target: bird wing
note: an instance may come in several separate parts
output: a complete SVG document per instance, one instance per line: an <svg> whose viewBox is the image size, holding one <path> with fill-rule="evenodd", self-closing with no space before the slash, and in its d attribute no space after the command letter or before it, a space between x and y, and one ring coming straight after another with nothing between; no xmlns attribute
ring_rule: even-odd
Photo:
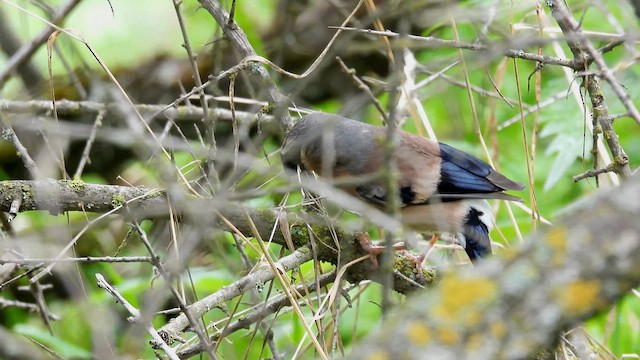
<svg viewBox="0 0 640 360"><path fill-rule="evenodd" d="M460 193L489 193L507 190L522 190L524 186L507 178L493 169L490 165L474 156L439 142L440 152L440 156L442 160L441 167L442 178L438 186L438 192L442 194L449 193L453 194Z"/></svg>
<svg viewBox="0 0 640 360"><path fill-rule="evenodd" d="M522 201L519 197L502 193L506 190L523 190L523 185L512 181L496 171L488 164L474 156L444 144L435 142L409 133L401 132L401 140L396 151L396 164L399 172L398 183L398 192L402 202L402 206L407 206L468 199L499 199L511 201ZM384 207L387 201L387 191L382 181L358 186L355 191L362 198L379 206Z"/></svg>

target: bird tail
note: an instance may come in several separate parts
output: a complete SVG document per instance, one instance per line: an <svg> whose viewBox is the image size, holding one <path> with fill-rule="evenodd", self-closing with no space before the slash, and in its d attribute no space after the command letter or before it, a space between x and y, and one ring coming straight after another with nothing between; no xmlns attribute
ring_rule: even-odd
<svg viewBox="0 0 640 360"><path fill-rule="evenodd" d="M489 237L490 230L493 224L491 210L486 201L471 204L467 217L463 225L462 234L464 238L464 249L473 263L481 258L487 257L491 255L491 241Z"/></svg>

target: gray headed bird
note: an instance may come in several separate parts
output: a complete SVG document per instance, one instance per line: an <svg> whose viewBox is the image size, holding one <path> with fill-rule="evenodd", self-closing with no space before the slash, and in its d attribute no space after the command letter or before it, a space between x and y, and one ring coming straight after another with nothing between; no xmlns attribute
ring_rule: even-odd
<svg viewBox="0 0 640 360"><path fill-rule="evenodd" d="M469 258L473 261L491 254L491 244L489 234L493 221L489 205L485 199L499 199L513 201L521 201L518 197L506 194L505 190L522 190L524 186L505 177L485 162L474 156L444 144L403 131L399 131L399 139L395 152L395 161L399 174L397 182L401 202L400 214L401 222L414 231L448 232L462 234L462 244ZM378 207L384 208L388 200L384 177L378 176L385 163L383 151L387 128L367 124L332 114L315 113L300 118L290 130L284 142L281 153L284 166L290 169L310 170L325 178L364 178L365 181L342 182L341 189Z"/></svg>

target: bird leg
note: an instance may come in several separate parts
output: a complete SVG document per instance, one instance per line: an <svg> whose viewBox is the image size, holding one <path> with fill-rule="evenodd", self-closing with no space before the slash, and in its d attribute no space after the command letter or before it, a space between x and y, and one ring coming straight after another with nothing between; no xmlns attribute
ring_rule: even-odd
<svg viewBox="0 0 640 360"><path fill-rule="evenodd" d="M377 269L379 266L377 256L385 250L386 246L374 245L368 233L357 233L353 235L358 241L363 250L369 254L371 263L373 269ZM403 241L392 245L392 248L396 251L403 251L410 261L415 264L416 272L419 278L423 276L422 269L422 263L427 256L423 254L415 255L408 251Z"/></svg>
<svg viewBox="0 0 640 360"><path fill-rule="evenodd" d="M432 237L429 242L429 249L433 248L434 245L436 241L440 239L440 234L438 233L434 233L432 236Z"/></svg>

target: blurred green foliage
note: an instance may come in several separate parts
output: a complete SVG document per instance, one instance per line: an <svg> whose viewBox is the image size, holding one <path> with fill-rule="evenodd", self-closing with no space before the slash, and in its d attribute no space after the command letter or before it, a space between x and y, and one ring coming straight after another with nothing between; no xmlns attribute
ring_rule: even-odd
<svg viewBox="0 0 640 360"><path fill-rule="evenodd" d="M61 318L53 323L52 336L37 316L15 309L7 309L2 316L4 325L49 347L64 358L89 358L99 345L113 338L119 347L113 353L145 358L154 357L149 347L134 341L144 330L125 321L129 315L109 295L95 286L94 275L101 272L136 308L151 300L139 295L151 292L173 306L167 293L160 295L164 280L154 278L147 264L95 264L90 266L64 267L85 281L84 285L47 296L50 310ZM172 2L142 1L112 1L114 15L106 2L83 2L65 26L79 30L111 69L135 67L159 55L186 58ZM593 179L575 184L571 177L591 168L590 149L591 139L583 123L590 118L587 104L583 115L580 104L568 93L564 98L534 114L524 117L524 124L529 142L535 125L538 129L533 180L541 216L553 221L556 213L596 188ZM518 116L518 87L524 104L535 105L534 78L528 80L534 65L527 61L507 59L501 90L503 97L516 101L510 106L504 101L473 94L479 125L489 145L489 152L503 173L525 183L528 176L523 149L522 125L520 121L497 132L486 123L492 113L498 124ZM482 157L467 89L437 81L418 91L427 115L440 140ZM610 310L588 321L585 328L596 340L617 357L637 352L640 347L640 297L630 293ZM227 234L216 237L216 245L210 245L214 251L195 260L186 279L198 291L187 295L190 299L201 298L232 282L244 271L233 239ZM341 342L345 348L380 325L379 286L370 283L351 292L362 291L349 308L343 298L339 303L344 312L339 321ZM122 254L144 254L139 243L128 236L128 224L115 220L96 225L79 240L77 255L103 256L114 253L127 238ZM277 1L237 2L236 19L259 54L264 54L262 36L274 19ZM54 217L44 212L20 214L14 224L16 231L23 233L51 232L53 228L75 232L95 216L76 213ZM181 7L192 45L197 53L206 50L216 27L212 18L193 1L186 1ZM271 357L267 346L249 346L265 342L262 333L242 329L219 344L225 359ZM308 337L297 316L289 307L275 321L265 320L274 331L276 344L286 358L294 353L299 342ZM465 51L470 83L491 91L498 62ZM627 118L615 121L616 130L634 168L640 166L639 127ZM560 69L548 66L542 70L542 99L567 91L569 84ZM586 7L581 19L584 30L608 32L614 31L595 9ZM420 51L415 56L421 64L443 64L457 57L457 50ZM133 161L126 165L126 171L139 177L141 183L158 184L158 174L143 161ZM7 9L27 40L42 27L37 20ZM68 39L61 39L62 51L78 52L74 66L98 66L82 47L72 46ZM189 179L199 160L186 152L176 152L173 159ZM246 201L249 206L264 208L277 206L284 197L280 191ZM501 205L497 224L506 239L516 239L516 230ZM246 173L237 188L250 188L266 181L264 173L254 171ZM461 39L471 42L478 36L478 26L461 23L457 30ZM530 215L516 209L515 213L520 232L527 234L533 227ZM341 100L332 98L314 105L315 109L328 112L340 112ZM638 80L638 67L632 67L625 72L624 85L632 92ZM605 95L612 114L625 111L606 86ZM247 309L252 301L246 295L227 304L230 310L237 305L236 313ZM380 118L372 106L362 110L370 123L380 123ZM214 310L205 316L206 321L219 321L225 317L223 310ZM301 272L308 282L313 279L313 264L302 265ZM449 27L438 30L438 37L453 39L455 33ZM46 54L41 50L34 58L39 67L46 68ZM266 154L277 152L278 144L272 140L263 147ZM621 50L606 54L611 63L621 60ZM615 18L626 19L617 6L607 6ZM461 66L457 66L446 74L462 80ZM261 255L248 246L247 255L255 263ZM104 180L87 173L83 180L96 183ZM419 127L412 119L407 122L406 129L416 132ZM272 284L266 284L257 295L264 299ZM160 316L153 319L154 326L162 325L168 318ZM300 202L300 195L292 192L289 204ZM272 244L271 255L277 258L281 247ZM516 9L511 16L515 18L530 16ZM278 187L278 181L264 185L267 191ZM62 65L54 58L54 70L62 73ZM263 164L277 167L277 156ZM385 107L388 100L386 93L379 99ZM530 205L528 190L521 194ZM54 236L59 246L64 236ZM312 316L308 308L303 308L308 319ZM153 232L151 223L145 223L145 228ZM502 242L501 237L494 233L495 241ZM587 2L577 2L576 9ZM527 18L533 25L536 18ZM71 301L83 297L83 302Z"/></svg>

